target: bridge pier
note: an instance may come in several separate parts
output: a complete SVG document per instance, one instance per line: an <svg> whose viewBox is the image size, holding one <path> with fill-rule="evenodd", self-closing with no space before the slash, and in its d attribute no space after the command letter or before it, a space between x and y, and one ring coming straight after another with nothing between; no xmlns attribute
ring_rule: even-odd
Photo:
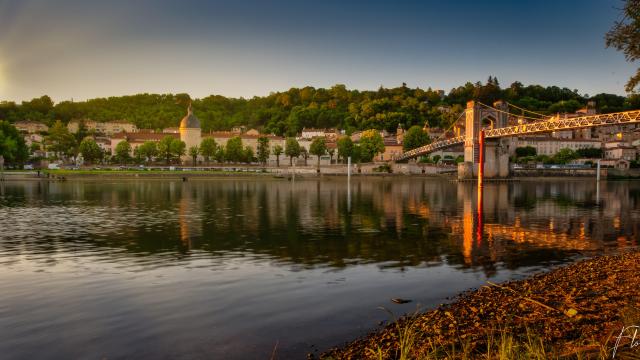
<svg viewBox="0 0 640 360"><path fill-rule="evenodd" d="M508 178L510 175L509 160L509 155L506 146L501 144L499 140L485 140L484 163L484 179L503 178ZM479 168L479 164L470 161L466 161L458 164L458 180L472 180L477 178Z"/></svg>
<svg viewBox="0 0 640 360"><path fill-rule="evenodd" d="M474 179L478 176L480 145L480 132L483 128L483 122L488 122L491 128L501 128L507 126L507 104L501 101L494 102L494 108L489 108L475 101L469 101L467 104L465 124L464 159L465 161L458 166L458 178L462 180ZM505 178L509 176L509 158L506 146L500 139L487 139L484 143L484 173L483 178L487 179L498 178Z"/></svg>

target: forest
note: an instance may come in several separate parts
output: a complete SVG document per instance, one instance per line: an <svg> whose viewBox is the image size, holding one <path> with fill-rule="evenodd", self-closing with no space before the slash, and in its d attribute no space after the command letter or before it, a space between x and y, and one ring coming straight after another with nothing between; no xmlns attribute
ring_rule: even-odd
<svg viewBox="0 0 640 360"><path fill-rule="evenodd" d="M328 89L311 87L293 88L283 92L273 92L267 96L248 99L213 95L198 99L190 99L189 94L143 94L93 99L78 102L66 101L54 103L48 95L19 103L4 101L0 102L0 119L13 123L20 120L32 120L52 125L57 119L65 123L73 119L89 119L98 121L125 120L132 122L139 128L157 129L176 126L184 115L186 102L192 100L195 115L200 119L203 131L218 130L228 130L234 126L243 125L278 135L295 135L305 127L345 129L349 133L356 130L375 129L385 129L392 132L400 125L407 129L414 125L447 128L458 118L468 100L474 99L489 105L500 98L516 106L543 114L569 113L585 106L588 100L595 100L599 112L606 113L640 108L640 95L634 94L623 96L603 93L591 96L559 86L524 85L517 81L502 89L497 78L491 75L486 82L467 83L452 89L447 93L431 89L411 88L404 85L392 88L381 87L375 91L350 90L344 85L338 84Z"/></svg>

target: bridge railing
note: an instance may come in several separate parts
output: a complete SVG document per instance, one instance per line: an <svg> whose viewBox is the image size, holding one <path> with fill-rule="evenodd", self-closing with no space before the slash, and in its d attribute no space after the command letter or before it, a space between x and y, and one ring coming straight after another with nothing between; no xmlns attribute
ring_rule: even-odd
<svg viewBox="0 0 640 360"><path fill-rule="evenodd" d="M396 160L404 160L415 157L425 154L429 153L458 144L464 143L464 136L457 137L436 141L426 145L406 152L399 158Z"/></svg>
<svg viewBox="0 0 640 360"><path fill-rule="evenodd" d="M562 119L556 119L547 121L537 122L487 130L485 130L485 138L491 138L524 135L536 133L547 132L562 130L569 130L590 127L613 125L622 125L640 122L640 110L631 111L596 115Z"/></svg>

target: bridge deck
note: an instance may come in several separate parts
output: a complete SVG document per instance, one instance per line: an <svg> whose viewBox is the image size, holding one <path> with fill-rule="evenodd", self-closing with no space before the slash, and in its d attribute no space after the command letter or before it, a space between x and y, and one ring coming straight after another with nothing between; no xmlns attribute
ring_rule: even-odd
<svg viewBox="0 0 640 360"><path fill-rule="evenodd" d="M640 110L587 116L538 122L485 130L485 138L497 138L514 136L518 136L562 130L570 130L591 127L614 125L623 125L640 123ZM430 144L405 152L398 160L404 160L420 156L450 147L456 145L464 143L465 136L436 141Z"/></svg>

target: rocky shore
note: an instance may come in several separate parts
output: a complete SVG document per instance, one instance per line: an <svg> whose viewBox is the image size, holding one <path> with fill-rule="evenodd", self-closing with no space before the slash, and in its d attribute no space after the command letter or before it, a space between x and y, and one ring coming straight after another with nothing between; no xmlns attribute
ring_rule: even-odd
<svg viewBox="0 0 640 360"><path fill-rule="evenodd" d="M478 289L460 294L455 301L426 312L405 316L376 332L338 348L332 349L321 355L322 359L430 359L497 358L612 358L615 350L615 358L640 358L640 332L634 339L634 332L640 324L640 253L636 250L617 255L607 255L585 260L522 280L498 284L489 283Z"/></svg>

